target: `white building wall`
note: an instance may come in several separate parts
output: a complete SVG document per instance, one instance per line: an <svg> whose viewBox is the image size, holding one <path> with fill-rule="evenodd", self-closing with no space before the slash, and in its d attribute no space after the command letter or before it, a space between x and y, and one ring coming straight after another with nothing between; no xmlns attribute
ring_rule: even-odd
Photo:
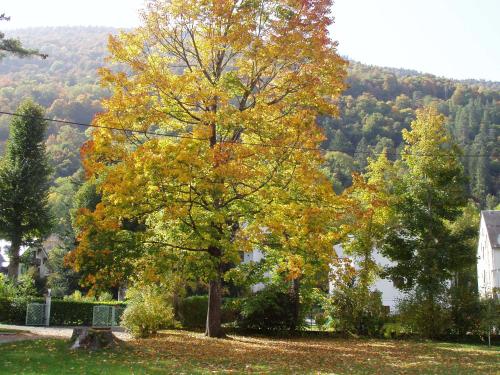
<svg viewBox="0 0 500 375"><path fill-rule="evenodd" d="M385 306L389 306L391 312L396 311L397 301L403 297L403 294L396 288L390 280L384 279L379 279L372 285L371 290L379 290L382 294L382 301ZM258 249L255 249L251 252L244 253L243 258L243 263L258 262L263 259L265 255ZM391 262L377 251L375 251L373 256L376 263L381 267L391 265ZM265 288L265 282L260 282L251 287L252 292L257 292ZM343 250L341 245L335 245L334 247L339 257L343 257L344 255ZM335 286L334 285L330 283L329 288L330 294ZM264 276L269 279L270 275L267 271Z"/></svg>
<svg viewBox="0 0 500 375"><path fill-rule="evenodd" d="M35 257L40 261L38 267L40 276L44 277L48 276L49 272L47 265L47 253L43 250L37 250ZM9 263L9 257L8 250L10 246L10 242L4 240L0 240L0 252L5 260L1 266L7 267ZM26 271L26 267L22 264L20 264L18 272L18 278ZM20 256L25 252L27 248L23 246L20 250Z"/></svg>
<svg viewBox="0 0 500 375"><path fill-rule="evenodd" d="M391 280L380 278L374 282L370 289L373 291L378 290L383 295L381 296L383 305L389 307L391 312L396 312L398 301L405 295L395 287ZM374 249L373 258L377 265L381 267L393 265L391 261L382 255L378 250ZM346 257L352 259L354 263L354 268L359 269L360 268L358 264L358 259L345 255L345 254L341 245L335 245L334 247L337 253L337 256L341 258ZM335 286L330 282L329 288L331 293Z"/></svg>
<svg viewBox="0 0 500 375"><path fill-rule="evenodd" d="M479 239L477 254L478 291L480 295L484 297L492 292L494 288L500 288L500 249L492 249L485 222L483 217L481 215Z"/></svg>
<svg viewBox="0 0 500 375"><path fill-rule="evenodd" d="M264 255L261 250L256 248L251 252L245 252L243 256L243 263L248 263L252 262L257 263L261 261L264 257ZM264 289L265 287L265 282L259 282L259 283L252 285L251 288L252 292L255 293ZM271 276L269 272L265 272L264 274L264 278L269 280Z"/></svg>

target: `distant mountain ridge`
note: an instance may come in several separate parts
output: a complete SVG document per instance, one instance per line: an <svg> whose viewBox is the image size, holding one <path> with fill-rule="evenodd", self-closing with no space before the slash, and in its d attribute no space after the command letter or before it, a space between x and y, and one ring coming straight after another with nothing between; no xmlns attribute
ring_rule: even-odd
<svg viewBox="0 0 500 375"><path fill-rule="evenodd" d="M363 170L367 157L385 148L397 152L402 147L401 130L409 128L417 108L433 103L447 118L447 125L455 139L467 155L480 154L491 155L487 158L463 158L464 167L469 179L469 192L483 208L498 200L500 185L500 82L473 80L455 80L404 69L373 66L351 61L347 82L349 87L339 101L340 118L318 118L319 122L324 129L326 139L323 146L332 151L327 154L328 171L336 182L336 190L340 191L350 184L352 172ZM103 27L48 27L14 30L9 30L6 35L20 38L26 47L34 47L50 56L45 60L34 58L24 59L6 58L0 62L0 111L14 111L20 102L26 98L31 97L46 108L49 117L87 123L101 110L100 100L109 94L99 84L97 69L105 64L108 34L117 34L120 29ZM78 148L87 136L80 129L51 124L48 143L56 172L54 177L68 177L80 167ZM8 134L8 116L0 116L0 152Z"/></svg>

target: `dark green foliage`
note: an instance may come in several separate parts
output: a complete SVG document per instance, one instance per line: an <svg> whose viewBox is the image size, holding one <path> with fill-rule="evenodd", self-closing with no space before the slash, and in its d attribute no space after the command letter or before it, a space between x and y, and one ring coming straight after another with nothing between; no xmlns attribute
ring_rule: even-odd
<svg viewBox="0 0 500 375"><path fill-rule="evenodd" d="M295 321L295 317L293 313L295 307L292 299L288 293L272 285L268 285L264 290L260 291L253 295L248 297L243 301L240 319L238 319L237 324L241 328L246 329L268 331L282 331L296 329L300 329L304 324L304 317L300 315L298 323Z"/></svg>
<svg viewBox="0 0 500 375"><path fill-rule="evenodd" d="M477 263L476 259L477 245L477 240L480 217L480 213L477 207L470 202L464 209L461 216L459 217L450 225L452 233L457 240L456 248L461 250L456 253L458 267L453 274L449 288L449 294L452 324L452 330L454 334L464 337L467 333L476 331L480 320L480 303L478 294L477 279Z"/></svg>
<svg viewBox="0 0 500 375"><path fill-rule="evenodd" d="M97 305L103 305L124 306L127 304L115 301L111 302L84 302L76 301L52 300L51 309L51 325L62 326L68 326L79 325L90 326L92 325L93 307Z"/></svg>
<svg viewBox="0 0 500 375"><path fill-rule="evenodd" d="M178 303L176 314L183 327L192 329L197 328L204 328L206 324L206 320L208 305L208 295L202 295L200 296L192 296L185 298ZM240 301L236 299L224 298L222 308L222 323L230 323L235 321L239 315Z"/></svg>
<svg viewBox="0 0 500 375"><path fill-rule="evenodd" d="M419 112L410 132L405 133L406 149L407 154L403 160L404 176L395 182L397 200L394 206L396 218L394 228L387 234L382 250L395 264L385 268L386 275L392 279L397 288L415 294L410 299L405 315L422 335L430 337L444 333L451 325L447 282L454 276L456 280L464 269L474 264L474 254L468 242L472 233L458 228L453 228L451 224L460 217L466 204L466 195L464 187L463 169L458 160L459 153L444 127L443 119L434 108L427 108ZM432 157L417 157L418 153L432 155Z"/></svg>
<svg viewBox="0 0 500 375"><path fill-rule="evenodd" d="M418 292L407 295L398 305L399 319L403 325L411 332L427 338L438 338L451 333L452 327L452 319L450 306L445 294L440 294L430 300L425 293Z"/></svg>
<svg viewBox="0 0 500 375"><path fill-rule="evenodd" d="M354 334L368 336L377 336L381 334L383 326L387 319L387 311L383 306L380 292L368 290L358 283L354 283L349 285L340 285L333 290L332 294L328 296L325 306L325 310L330 319L330 325L337 331Z"/></svg>
<svg viewBox="0 0 500 375"><path fill-rule="evenodd" d="M71 301L52 299L51 306L51 312L50 325L59 326L91 326L93 317L93 307L99 305L126 306L125 303L116 301L108 302L93 302ZM44 303L44 299L38 298L28 300L6 299L0 300L0 323L13 324L25 324L26 306L28 302Z"/></svg>
<svg viewBox="0 0 500 375"><path fill-rule="evenodd" d="M192 296L184 299L180 302L178 307L177 314L180 321L183 327L188 328L201 328L205 327L206 322L206 318L208 306L208 296Z"/></svg>
<svg viewBox="0 0 500 375"><path fill-rule="evenodd" d="M21 325L25 324L26 306L27 300L20 298L16 298L12 299L0 299L0 323L9 324L16 324Z"/></svg>
<svg viewBox="0 0 500 375"><path fill-rule="evenodd" d="M46 155L44 142L47 123L40 119L45 113L40 106L28 101L21 105L17 112L18 116L13 118L11 122L11 129L7 151L0 164L0 237L11 241L9 272L11 278L17 278L17 268L19 261L19 250L22 245L29 245L44 238L49 233L51 226L51 220L48 205L48 194L50 169Z"/></svg>

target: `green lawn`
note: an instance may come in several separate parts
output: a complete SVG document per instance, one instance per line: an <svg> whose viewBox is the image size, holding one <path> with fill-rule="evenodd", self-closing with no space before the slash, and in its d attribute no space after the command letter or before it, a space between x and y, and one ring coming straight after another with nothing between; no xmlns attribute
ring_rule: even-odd
<svg viewBox="0 0 500 375"><path fill-rule="evenodd" d="M91 353L69 351L67 342L59 340L41 340L20 342L0 345L0 374L186 374L237 373L279 374L283 373L387 374L498 374L500 367L500 349L480 346L384 340L358 340L297 338L291 339L233 336L223 340L209 339L200 334L177 331L168 331L153 339L130 342L116 350Z"/></svg>

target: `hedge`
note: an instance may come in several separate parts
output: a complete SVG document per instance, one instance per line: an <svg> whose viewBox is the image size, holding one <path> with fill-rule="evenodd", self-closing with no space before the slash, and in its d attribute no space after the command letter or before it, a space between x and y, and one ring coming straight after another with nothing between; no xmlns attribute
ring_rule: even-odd
<svg viewBox="0 0 500 375"><path fill-rule="evenodd" d="M193 296L185 298L179 303L177 311L177 317L184 328L204 328L206 324L206 320L208 305L208 295L203 295L201 296ZM239 299L223 298L222 315L222 323L234 322L237 318L239 314Z"/></svg>
<svg viewBox="0 0 500 375"><path fill-rule="evenodd" d="M89 302L52 299L50 324L56 326L92 326L93 307L97 305L127 306L124 302L113 301L109 302ZM206 323L206 319L208 303L208 296L205 295L201 296L194 296L183 299L178 306L177 316L184 328L204 328ZM27 301L16 299L4 299L0 301L0 323L24 325L25 323ZM222 313L222 322L227 323L236 321L239 315L240 309L240 299L234 299L226 298L223 300ZM29 302L43 303L45 299L39 298L33 298Z"/></svg>
<svg viewBox="0 0 500 375"><path fill-rule="evenodd" d="M91 326L93 317L93 306L100 305L127 306L124 302L117 301L103 302L95 302L73 301L52 299L51 304L51 308L50 325L59 326ZM0 302L0 323L13 324L25 324L26 310L27 300L3 299ZM44 299L38 298L30 300L30 302L43 303Z"/></svg>
<svg viewBox="0 0 500 375"><path fill-rule="evenodd" d="M25 324L26 310L26 300L16 299L17 300L7 299L0 299L0 323L21 325Z"/></svg>

